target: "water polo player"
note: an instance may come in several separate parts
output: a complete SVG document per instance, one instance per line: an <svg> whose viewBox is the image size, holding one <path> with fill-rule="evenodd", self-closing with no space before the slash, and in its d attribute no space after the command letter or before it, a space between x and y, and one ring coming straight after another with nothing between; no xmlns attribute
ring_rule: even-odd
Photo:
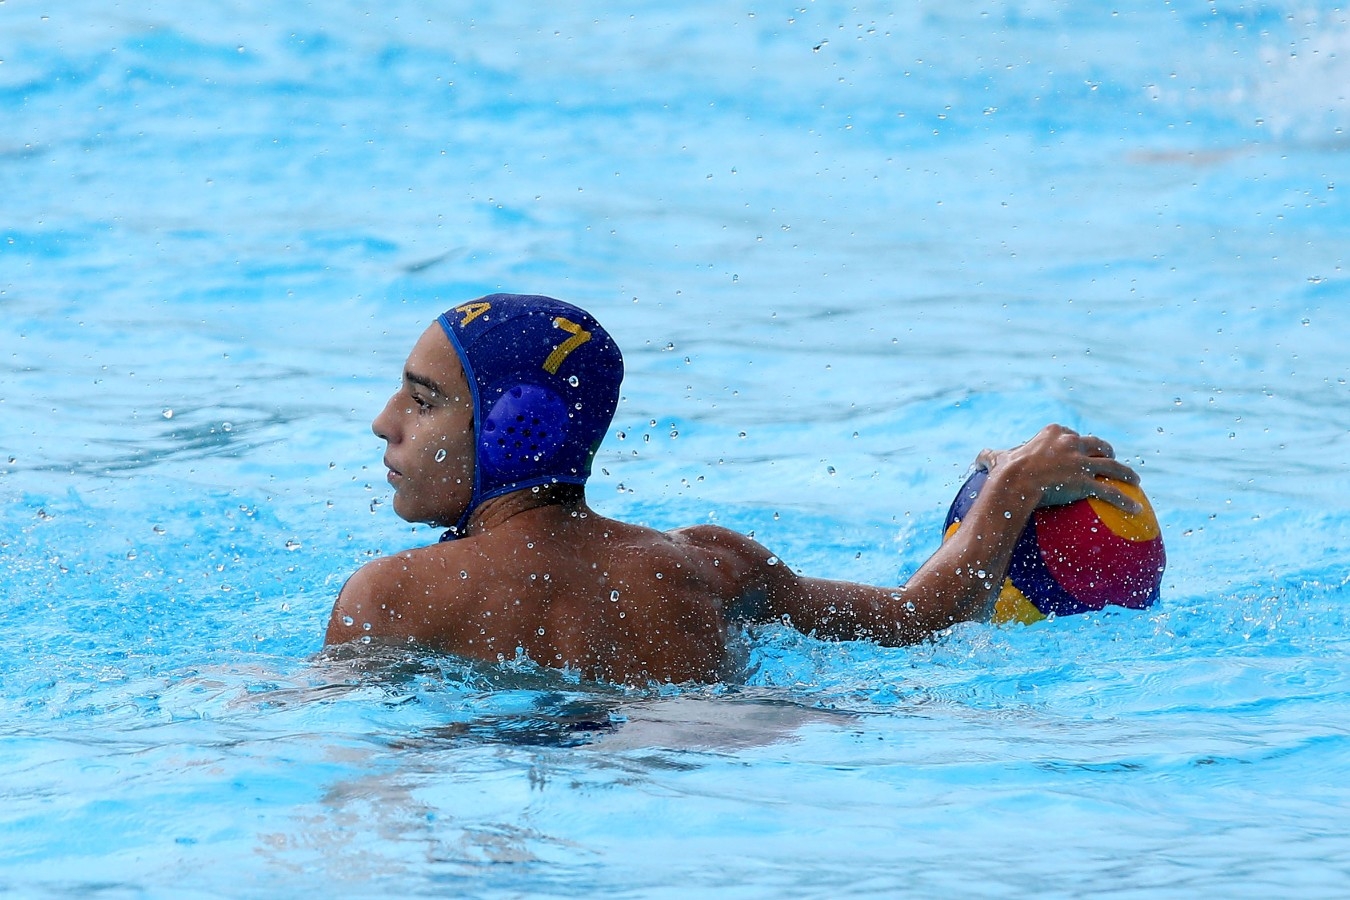
<svg viewBox="0 0 1350 900"><path fill-rule="evenodd" d="M800 576L753 539L718 526L701 525L664 533L599 516L585 504L584 483L617 404L623 368L619 349L592 316L577 307L547 297L495 294L450 309L422 334L407 359L401 385L372 424L387 446L384 457L399 517L448 529L439 543L371 561L350 577L333 607L326 644L360 641L417 645L489 661L515 658L520 650L538 664L577 671L587 678L635 683L718 680L725 664L727 628L746 622L784 621L823 638L873 640L888 644L916 642L961 620L988 618L1017 540L1035 508L1093 496L1132 513L1139 504L1097 476L1135 484L1138 476L1100 439L1051 424L1018 448L979 455L989 478L957 530L903 586L886 588Z"/></svg>

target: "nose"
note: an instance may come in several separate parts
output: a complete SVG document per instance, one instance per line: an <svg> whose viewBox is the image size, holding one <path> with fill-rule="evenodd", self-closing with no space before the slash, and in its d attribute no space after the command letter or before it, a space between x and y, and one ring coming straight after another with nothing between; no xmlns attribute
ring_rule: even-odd
<svg viewBox="0 0 1350 900"><path fill-rule="evenodd" d="M397 418L392 411L399 395L395 393L388 400L381 411L371 423L371 429L376 436L392 444L396 426Z"/></svg>

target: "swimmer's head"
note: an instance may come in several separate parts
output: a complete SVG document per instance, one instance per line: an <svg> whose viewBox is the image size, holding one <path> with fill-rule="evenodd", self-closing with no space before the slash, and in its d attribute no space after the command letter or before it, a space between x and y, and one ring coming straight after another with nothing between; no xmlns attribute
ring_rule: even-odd
<svg viewBox="0 0 1350 900"><path fill-rule="evenodd" d="M615 412L624 369L619 347L593 317L575 306L544 296L495 294L448 309L438 320L459 357L472 396L475 449L474 483L471 501L450 535L462 534L471 512L485 500L521 489L556 484L583 485L590 474L592 461Z"/></svg>

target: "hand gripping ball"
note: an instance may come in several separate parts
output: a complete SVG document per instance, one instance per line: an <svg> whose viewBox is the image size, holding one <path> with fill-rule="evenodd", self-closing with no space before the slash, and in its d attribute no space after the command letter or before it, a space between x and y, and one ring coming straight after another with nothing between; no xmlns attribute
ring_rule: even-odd
<svg viewBox="0 0 1350 900"><path fill-rule="evenodd" d="M1129 514L1101 500L1090 498L1063 505L1037 508L1016 543L1008 573L995 606L993 622L1017 621L1029 624L1051 615L1059 616L1099 610L1110 604L1135 609L1148 607L1158 599L1166 558L1159 525L1147 498L1137 487L1119 482L1113 484L1144 506L1139 514ZM956 532L988 477L982 469L969 477L951 504L944 526L944 541Z"/></svg>

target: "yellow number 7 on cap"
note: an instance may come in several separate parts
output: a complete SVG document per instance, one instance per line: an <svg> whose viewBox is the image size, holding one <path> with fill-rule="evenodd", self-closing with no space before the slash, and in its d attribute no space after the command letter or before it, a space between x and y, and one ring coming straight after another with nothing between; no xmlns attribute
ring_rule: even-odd
<svg viewBox="0 0 1350 900"><path fill-rule="evenodd" d="M564 317L558 317L553 320L554 326L567 332L571 335L551 352L543 364L543 369L550 374L556 375L563 362L575 349L591 339L592 335L577 324Z"/></svg>

